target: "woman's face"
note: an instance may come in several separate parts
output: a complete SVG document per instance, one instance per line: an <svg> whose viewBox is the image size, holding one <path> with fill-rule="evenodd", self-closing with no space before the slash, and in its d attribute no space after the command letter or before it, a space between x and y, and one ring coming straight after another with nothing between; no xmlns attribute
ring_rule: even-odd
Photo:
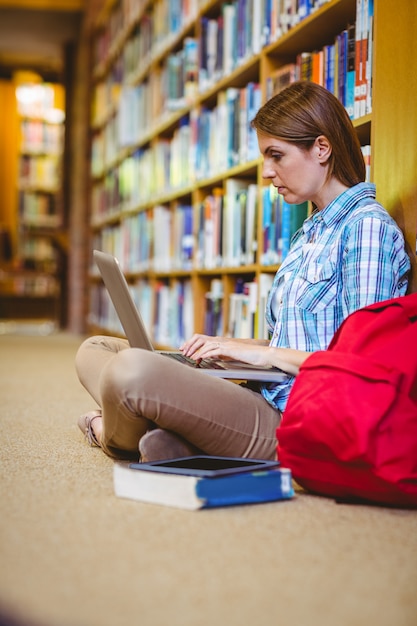
<svg viewBox="0 0 417 626"><path fill-rule="evenodd" d="M295 144L272 137L258 132L258 142L260 151L264 159L262 173L263 178L269 179L288 203L297 204L309 200L320 206L320 198L325 186L327 175L327 158L323 160L323 146L321 146L319 137L308 151L299 147Z"/></svg>

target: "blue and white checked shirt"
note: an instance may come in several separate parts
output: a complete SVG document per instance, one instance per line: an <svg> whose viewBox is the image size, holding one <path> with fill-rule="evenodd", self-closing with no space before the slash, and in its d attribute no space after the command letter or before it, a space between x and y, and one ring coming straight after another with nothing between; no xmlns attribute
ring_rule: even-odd
<svg viewBox="0 0 417 626"><path fill-rule="evenodd" d="M369 304L405 294L407 286L407 273L410 267L410 260L404 248L403 235L395 222L375 199L375 185L368 183L360 183L341 194L324 209L313 213L293 237L290 250L275 276L266 309L266 320L272 336L270 346L287 347L309 352L326 349L339 326L350 313ZM261 390L264 397L275 407L284 410L294 379L292 375L284 383L262 385Z"/></svg>

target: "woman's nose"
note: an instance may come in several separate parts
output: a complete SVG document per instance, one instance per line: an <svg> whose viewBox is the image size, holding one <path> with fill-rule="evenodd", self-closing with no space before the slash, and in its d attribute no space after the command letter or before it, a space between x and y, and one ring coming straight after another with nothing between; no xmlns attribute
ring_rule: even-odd
<svg viewBox="0 0 417 626"><path fill-rule="evenodd" d="M265 179L271 179L275 177L275 173L273 169L268 163L264 162L264 163L262 167L262 177Z"/></svg>

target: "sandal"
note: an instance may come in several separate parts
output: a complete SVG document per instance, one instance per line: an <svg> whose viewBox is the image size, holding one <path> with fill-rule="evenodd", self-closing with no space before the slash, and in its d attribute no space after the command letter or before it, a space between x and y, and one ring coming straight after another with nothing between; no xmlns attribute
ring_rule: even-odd
<svg viewBox="0 0 417 626"><path fill-rule="evenodd" d="M80 429L83 433L86 439L90 446L96 446L101 447L100 443L97 438L92 428L92 422L98 417L102 417L102 409L98 409L89 412L85 414L81 415L78 421L78 425Z"/></svg>

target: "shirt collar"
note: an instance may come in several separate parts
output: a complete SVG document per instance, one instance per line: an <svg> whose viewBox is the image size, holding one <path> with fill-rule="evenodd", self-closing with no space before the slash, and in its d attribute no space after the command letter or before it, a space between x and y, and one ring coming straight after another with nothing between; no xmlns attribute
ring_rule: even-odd
<svg viewBox="0 0 417 626"><path fill-rule="evenodd" d="M318 221L323 221L327 227L331 227L343 219L353 208L362 204L366 204L366 200L375 200L376 192L375 184L362 182L344 191L331 202L322 211L314 210L309 219L304 222L303 229L305 234L308 234Z"/></svg>

